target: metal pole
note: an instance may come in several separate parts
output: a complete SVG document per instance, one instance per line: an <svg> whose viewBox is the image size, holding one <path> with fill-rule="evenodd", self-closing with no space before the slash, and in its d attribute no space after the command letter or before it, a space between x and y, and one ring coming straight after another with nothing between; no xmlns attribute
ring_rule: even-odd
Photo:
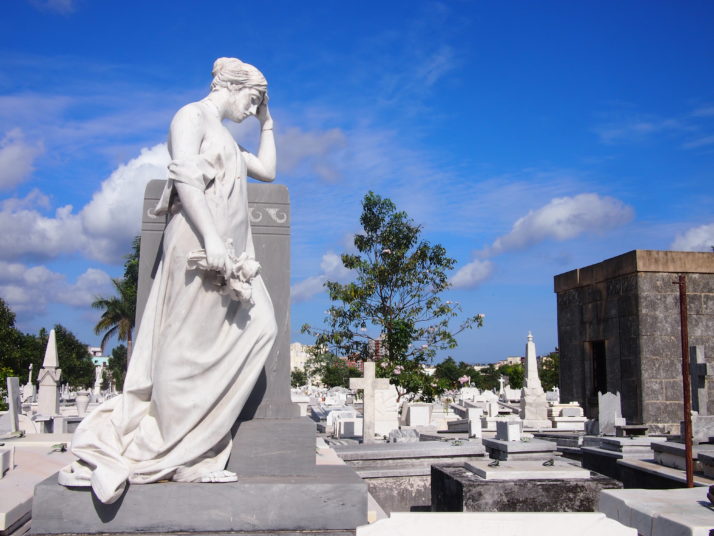
<svg viewBox="0 0 714 536"><path fill-rule="evenodd" d="M684 407L684 429L682 433L685 445L686 476L687 480L687 487L694 488L693 475L692 441L691 398L688 329L688 315L687 298L686 275L679 275L678 281L673 283L679 285L680 309L681 337L682 372Z"/></svg>

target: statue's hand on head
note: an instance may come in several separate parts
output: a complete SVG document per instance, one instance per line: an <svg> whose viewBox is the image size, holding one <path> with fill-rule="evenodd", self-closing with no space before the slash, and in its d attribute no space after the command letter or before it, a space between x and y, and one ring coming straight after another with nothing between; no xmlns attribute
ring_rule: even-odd
<svg viewBox="0 0 714 536"><path fill-rule="evenodd" d="M259 121L263 129L273 128L273 121L269 109L268 105L269 97L268 93L266 92L263 99L256 112L256 117Z"/></svg>

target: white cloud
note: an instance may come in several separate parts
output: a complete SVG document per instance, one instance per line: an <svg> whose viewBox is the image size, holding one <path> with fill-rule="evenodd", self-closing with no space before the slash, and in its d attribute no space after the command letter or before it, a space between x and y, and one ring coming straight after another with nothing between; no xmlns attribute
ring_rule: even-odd
<svg viewBox="0 0 714 536"><path fill-rule="evenodd" d="M694 149L710 145L714 145L714 136L705 136L683 143L682 146L683 148L688 149Z"/></svg>
<svg viewBox="0 0 714 536"><path fill-rule="evenodd" d="M76 307L89 307L96 296L111 294L112 288L110 276L101 270L90 268L78 277L74 283L68 282L64 275L52 271L43 265L29 266L19 263L11 263L0 260L0 295L12 310L26 318L40 314L44 312L48 303L60 303Z"/></svg>
<svg viewBox="0 0 714 536"><path fill-rule="evenodd" d="M602 197L596 194L588 193L569 197L554 198L549 203L519 219L515 222L510 233L498 238L486 251L486 255L498 254L506 251L523 248L548 239L561 241L573 238L585 232L599 232L625 224L632 219L634 213L632 208L618 200L610 197Z"/></svg>
<svg viewBox="0 0 714 536"><path fill-rule="evenodd" d="M10 189L27 179L33 170L33 163L36 157L40 155L44 150L41 143L30 144L25 141L21 129L13 129L5 134L2 140L0 140L0 189Z"/></svg>
<svg viewBox="0 0 714 536"><path fill-rule="evenodd" d="M471 288L476 286L489 277L493 269L493 264L487 260L480 260L476 259L462 267L449 279L454 288Z"/></svg>
<svg viewBox="0 0 714 536"><path fill-rule="evenodd" d="M714 246L714 223L691 228L682 234L676 236L675 240L671 244L670 249L678 251L706 251L710 252Z"/></svg>
<svg viewBox="0 0 714 536"><path fill-rule="evenodd" d="M26 258L37 259L50 258L79 251L87 257L105 262L118 262L125 253L133 237L140 232L141 213L145 186L150 179L164 179L169 158L165 143L143 150L139 156L120 166L103 182L88 204L78 213L73 212L73 207L69 205L57 208L53 216L45 216L41 210L49 208L49 199L35 189L24 198L11 198L0 203L0 228L4 231L0 236L0 258L7 260Z"/></svg>
<svg viewBox="0 0 714 536"><path fill-rule="evenodd" d="M9 199L0 203L0 227L3 231L0 235L0 258L8 260L26 257L38 259L55 257L61 254L76 251L83 244L81 224L78 217L72 213L72 206L68 205L58 208L52 217L46 217L35 208L46 207L47 198L35 191L22 199Z"/></svg>
<svg viewBox="0 0 714 536"><path fill-rule="evenodd" d="M329 280L333 281L344 282L348 280L352 275L352 271L344 267L340 256L332 252L329 252L323 255L320 266L322 271L321 275L309 277L297 283L291 287L291 299L297 302L308 300L324 290L324 283Z"/></svg>
<svg viewBox="0 0 714 536"><path fill-rule="evenodd" d="M323 131L305 131L296 127L290 127L283 131L278 131L277 142L280 149L279 160L279 173L292 173L304 166L308 171L328 181L334 181L342 177L334 158L337 152L346 146L346 137L342 130L335 128Z"/></svg>
<svg viewBox="0 0 714 536"><path fill-rule="evenodd" d="M81 210L80 219L88 250L86 254L92 258L108 262L116 261L125 253L133 237L139 233L141 221L145 186L151 179L166 179L166 168L170 159L166 144L162 143L150 148L143 148L139 156L120 166L102 183L100 189L93 195L92 200Z"/></svg>
<svg viewBox="0 0 714 536"><path fill-rule="evenodd" d="M30 0L30 3L37 8L44 11L51 11L65 15L73 12L76 8L76 0Z"/></svg>

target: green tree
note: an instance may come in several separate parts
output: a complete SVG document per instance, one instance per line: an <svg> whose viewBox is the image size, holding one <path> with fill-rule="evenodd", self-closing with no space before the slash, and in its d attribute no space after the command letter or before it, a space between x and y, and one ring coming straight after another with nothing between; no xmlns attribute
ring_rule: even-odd
<svg viewBox="0 0 714 536"><path fill-rule="evenodd" d="M96 335L104 334L100 343L103 350L109 339L115 335L119 341L127 341L128 355L131 355L135 322L138 287L139 254L140 250L140 237L138 236L133 239L131 252L125 256L124 277L112 280L117 294L111 297L97 297L91 307L104 311L94 329Z"/></svg>
<svg viewBox="0 0 714 536"><path fill-rule="evenodd" d="M112 350L112 354L108 361L107 368L112 380L115 382L116 391L122 391L127 367L127 347L122 344L120 344Z"/></svg>
<svg viewBox="0 0 714 536"><path fill-rule="evenodd" d="M493 364L489 364L486 368L480 370L474 381L475 386L482 390L491 390L496 389L500 386L498 381L501 375L499 371Z"/></svg>
<svg viewBox="0 0 714 536"><path fill-rule="evenodd" d="M544 390L550 390L554 387L559 387L559 350L556 348L555 350L547 355L542 357L539 364L539 377Z"/></svg>
<svg viewBox="0 0 714 536"><path fill-rule="evenodd" d="M297 368L291 371L291 387L295 388L303 386L307 384L307 375L304 369Z"/></svg>
<svg viewBox="0 0 714 536"><path fill-rule="evenodd" d="M512 365L503 365L497 369L500 374L507 377L509 386L514 389L521 389L523 386L525 371L523 364L514 364Z"/></svg>
<svg viewBox="0 0 714 536"><path fill-rule="evenodd" d="M35 336L23 333L15 327L15 314L1 298L0 300L0 368L3 368L8 376L18 376L22 385L28 381L29 364L33 364L33 374L35 379L43 360L44 349ZM1 387L5 388L5 382Z"/></svg>
<svg viewBox="0 0 714 536"><path fill-rule="evenodd" d="M455 336L462 331L482 324L483 315L475 315L464 320L453 332L449 324L461 311L459 304L441 298L450 285L447 273L456 264L441 245L433 245L420 238L421 228L404 212L398 211L392 201L370 192L363 198L360 222L364 231L353 238L357 254L343 254L341 258L343 265L354 272L354 281L346 284L330 281L325 283L332 303L322 329L305 325L302 330L315 336L315 345L329 349L334 355L364 360L379 357L379 376L391 378L400 398L408 393L428 400L441 393L444 387L425 373L424 366L432 361L437 352L457 347ZM370 330L378 334L370 336Z"/></svg>

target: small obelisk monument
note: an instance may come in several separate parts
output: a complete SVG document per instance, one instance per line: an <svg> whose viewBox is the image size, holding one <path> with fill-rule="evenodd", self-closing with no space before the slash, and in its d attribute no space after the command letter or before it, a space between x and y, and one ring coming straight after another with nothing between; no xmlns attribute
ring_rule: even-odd
<svg viewBox="0 0 714 536"><path fill-rule="evenodd" d="M61 375L61 369L58 368L58 358L55 331L53 328L50 332L42 369L39 370L38 379L40 385L38 396L38 414L45 417L53 417L59 414L59 382Z"/></svg>
<svg viewBox="0 0 714 536"><path fill-rule="evenodd" d="M551 426L550 422L547 417L547 410L548 406L545 393L542 387L538 374L536 353L536 349L532 334L529 331L526 346L525 375L524 386L521 393L521 400L520 404L521 408L520 416L523 421L524 427L537 428L543 428Z"/></svg>

